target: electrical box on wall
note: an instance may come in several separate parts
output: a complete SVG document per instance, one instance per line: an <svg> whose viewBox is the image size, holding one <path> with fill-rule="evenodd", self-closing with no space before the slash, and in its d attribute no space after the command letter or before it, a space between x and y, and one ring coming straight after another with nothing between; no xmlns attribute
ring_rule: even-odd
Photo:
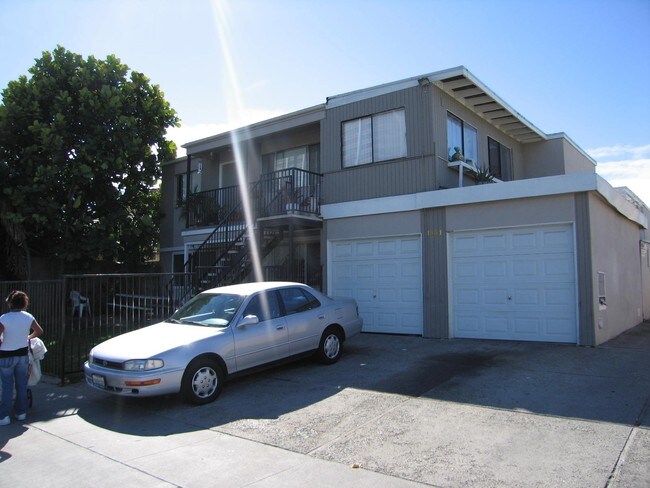
<svg viewBox="0 0 650 488"><path fill-rule="evenodd" d="M607 307L606 299L605 280L605 272L597 272L598 284L598 300L599 310L605 310Z"/></svg>

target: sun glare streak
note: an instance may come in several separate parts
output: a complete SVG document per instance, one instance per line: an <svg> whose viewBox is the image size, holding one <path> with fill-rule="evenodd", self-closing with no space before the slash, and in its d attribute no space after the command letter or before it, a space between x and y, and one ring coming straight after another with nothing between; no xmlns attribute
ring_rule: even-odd
<svg viewBox="0 0 650 488"><path fill-rule="evenodd" d="M223 94L227 102L227 109L229 122L239 120L244 111L244 107L229 42L230 36L227 19L228 15L226 2L222 0L212 0L212 8L216 27L228 81ZM236 166L243 207L249 236L255 277L256 281L264 281L259 252L256 240L245 166L241 146L240 137L243 131L233 130L231 134L231 139Z"/></svg>

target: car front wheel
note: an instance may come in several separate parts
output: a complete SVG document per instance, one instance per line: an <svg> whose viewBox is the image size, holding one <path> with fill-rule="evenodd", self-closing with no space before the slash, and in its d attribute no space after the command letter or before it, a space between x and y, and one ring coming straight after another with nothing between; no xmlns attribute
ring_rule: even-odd
<svg viewBox="0 0 650 488"><path fill-rule="evenodd" d="M323 334L320 341L318 353L318 357L321 362L325 364L332 364L338 361L342 355L343 343L342 337L340 332L333 328L328 328Z"/></svg>
<svg viewBox="0 0 650 488"><path fill-rule="evenodd" d="M224 379L223 371L217 362L208 358L197 358L190 363L186 369L182 381L181 390L183 397L187 402L198 405L206 404L215 400L221 392Z"/></svg>

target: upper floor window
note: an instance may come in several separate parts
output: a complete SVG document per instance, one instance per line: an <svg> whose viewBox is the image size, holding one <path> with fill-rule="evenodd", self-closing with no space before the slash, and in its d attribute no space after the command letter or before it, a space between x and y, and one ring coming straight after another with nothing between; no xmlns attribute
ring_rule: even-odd
<svg viewBox="0 0 650 488"><path fill-rule="evenodd" d="M316 172L320 171L320 144L314 144L312 145L289 149L263 155L262 160L264 174L291 168L296 168Z"/></svg>
<svg viewBox="0 0 650 488"><path fill-rule="evenodd" d="M488 137L488 160L490 172L497 178L503 180L512 180L512 150L492 138Z"/></svg>
<svg viewBox="0 0 650 488"><path fill-rule="evenodd" d="M448 112L447 119L448 159L451 161L456 149L454 148L459 148L464 157L466 162L471 163L477 163L478 157L478 133L477 129L454 115Z"/></svg>
<svg viewBox="0 0 650 488"><path fill-rule="evenodd" d="M183 173L176 175L176 198L177 206L182 206L186 202L187 196L187 173ZM190 172L190 193L196 193L201 191L201 174L196 170Z"/></svg>
<svg viewBox="0 0 650 488"><path fill-rule="evenodd" d="M351 120L343 123L342 130L342 147L343 167L350 167L398 158L407 156L405 113L404 109L400 109Z"/></svg>

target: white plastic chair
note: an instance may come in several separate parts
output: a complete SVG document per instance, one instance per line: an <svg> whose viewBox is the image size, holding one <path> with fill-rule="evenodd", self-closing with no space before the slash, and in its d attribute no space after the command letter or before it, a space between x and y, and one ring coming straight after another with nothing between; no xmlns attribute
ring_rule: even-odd
<svg viewBox="0 0 650 488"><path fill-rule="evenodd" d="M90 302L88 298L83 296L77 291L74 290L70 292L70 298L72 302L72 313L73 317L76 311L78 310L78 315L80 318L83 316L84 308L87 308L87 313L91 312L90 306Z"/></svg>

